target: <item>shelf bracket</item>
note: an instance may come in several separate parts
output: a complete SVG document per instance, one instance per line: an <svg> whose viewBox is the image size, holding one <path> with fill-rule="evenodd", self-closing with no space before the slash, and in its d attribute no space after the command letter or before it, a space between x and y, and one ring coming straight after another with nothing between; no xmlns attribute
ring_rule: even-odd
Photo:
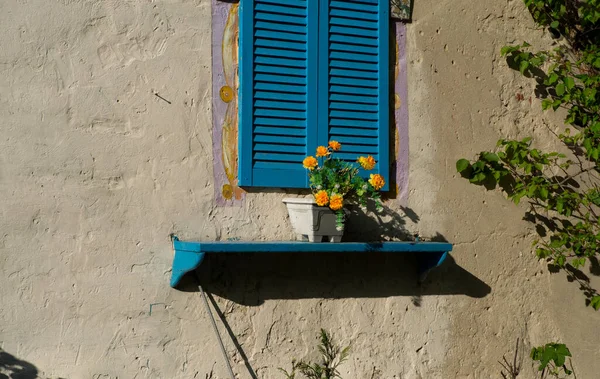
<svg viewBox="0 0 600 379"><path fill-rule="evenodd" d="M172 288L176 287L185 274L198 268L204 259L205 253L201 251L201 244L197 243L182 243L177 237L173 237L174 256L172 268L172 272L170 284Z"/></svg>

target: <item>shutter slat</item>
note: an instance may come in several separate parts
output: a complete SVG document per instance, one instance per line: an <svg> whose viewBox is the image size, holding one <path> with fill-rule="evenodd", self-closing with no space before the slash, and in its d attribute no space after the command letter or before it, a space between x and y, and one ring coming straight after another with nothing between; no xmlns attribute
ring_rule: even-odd
<svg viewBox="0 0 600 379"><path fill-rule="evenodd" d="M267 143L275 143L288 145L292 145L305 146L305 138L301 137L291 136L279 136L263 134L256 134L254 137L254 142Z"/></svg>
<svg viewBox="0 0 600 379"><path fill-rule="evenodd" d="M291 172L298 170L298 166L303 169L301 161L299 162L286 162L262 161L258 161L253 165L257 169L261 169L270 171L275 170L283 170L280 174L287 175ZM281 187L281 182L273 185L275 187ZM280 180L282 178L276 178Z"/></svg>
<svg viewBox="0 0 600 379"><path fill-rule="evenodd" d="M332 25L330 28L330 32L333 33L345 35L350 36L357 36L377 38L377 31L375 30L354 28L350 26L345 26Z"/></svg>
<svg viewBox="0 0 600 379"><path fill-rule="evenodd" d="M330 8L335 9L341 9L343 10L348 9L357 10L361 12L371 13L378 14L378 9L376 4L371 6L359 3L356 3L348 1L330 1Z"/></svg>
<svg viewBox="0 0 600 379"><path fill-rule="evenodd" d="M259 152L254 153L254 158L256 161L271 162L269 161L286 162L297 162L298 166L302 169L302 162L305 157L304 153L298 154L290 154L275 152L271 153Z"/></svg>
<svg viewBox="0 0 600 379"><path fill-rule="evenodd" d="M288 93L283 93L272 91L254 91L254 99L264 99L277 100L295 102L300 102L305 101L306 97L304 94Z"/></svg>
<svg viewBox="0 0 600 379"><path fill-rule="evenodd" d="M341 60L330 60L330 67L354 70L358 71L360 70L373 72L378 74L378 65L373 63L368 63L356 62Z"/></svg>
<svg viewBox="0 0 600 379"><path fill-rule="evenodd" d="M379 123L366 120L360 120L343 118L341 119L335 118L331 118L329 124L330 126L334 126L345 127L350 129L355 128L367 128L371 129L376 130L378 129Z"/></svg>
<svg viewBox="0 0 600 379"><path fill-rule="evenodd" d="M377 137L379 132L375 129L360 129L358 128L354 129L335 127L331 127L329 131L330 135L349 136L356 136Z"/></svg>
<svg viewBox="0 0 600 379"><path fill-rule="evenodd" d="M377 64L378 60L378 56L374 55L361 53L361 54L350 53L337 51L333 51L329 53L332 60L338 60L358 62L364 62Z"/></svg>
<svg viewBox="0 0 600 379"><path fill-rule="evenodd" d="M255 107L260 108L285 109L289 110L302 111L306 111L306 104L302 102L296 102L276 101L256 99L255 102Z"/></svg>
<svg viewBox="0 0 600 379"><path fill-rule="evenodd" d="M277 83L257 82L255 85L255 90L261 90L277 92L283 92L294 93L305 94L307 89L305 85L285 85Z"/></svg>
<svg viewBox="0 0 600 379"><path fill-rule="evenodd" d="M331 42L348 42L359 45L374 46L376 47L378 45L377 38L366 38L363 36L349 36L341 34L331 33L329 38Z"/></svg>
<svg viewBox="0 0 600 379"><path fill-rule="evenodd" d="M270 117L254 117L254 124L257 126L281 126L281 128L305 128L306 124L306 120L298 119L290 119Z"/></svg>
<svg viewBox="0 0 600 379"><path fill-rule="evenodd" d="M254 116L261 116L274 118L278 118L293 119L302 120L306 119L306 112L300 111L291 111L269 108L263 108L255 107Z"/></svg>
<svg viewBox="0 0 600 379"><path fill-rule="evenodd" d="M259 82L280 83L300 85L306 89L306 77L302 77L285 75L279 75L259 74L255 74L255 81Z"/></svg>
<svg viewBox="0 0 600 379"><path fill-rule="evenodd" d="M337 101L354 103L361 104L378 104L377 98L361 96L356 95L344 94L331 93L329 97L331 101Z"/></svg>
<svg viewBox="0 0 600 379"><path fill-rule="evenodd" d="M297 76L305 78L305 70L301 68L286 67L270 65L263 65L257 64L254 71L257 73L262 73L277 74L282 75Z"/></svg>
<svg viewBox="0 0 600 379"><path fill-rule="evenodd" d="M371 8L371 13L364 6L358 11L350 10L354 8L348 7L348 5L353 3L345 2L343 7L336 7L335 3L340 3L336 1L332 1L330 4L330 16L336 16L341 18L345 18L366 20L373 21L377 22L378 17L377 14L377 8Z"/></svg>
<svg viewBox="0 0 600 379"><path fill-rule="evenodd" d="M306 0L256 0L254 1L258 4L264 3L279 4L284 4L287 6L293 7L306 8Z"/></svg>
<svg viewBox="0 0 600 379"><path fill-rule="evenodd" d="M299 59L295 60L289 59L276 58L263 56L256 56L254 63L259 64L264 64L277 65L293 67L301 68L305 68L305 62Z"/></svg>
<svg viewBox="0 0 600 379"><path fill-rule="evenodd" d="M349 85L358 87L373 88L378 88L378 80L359 79L339 77L331 75L330 78L330 84Z"/></svg>
<svg viewBox="0 0 600 379"><path fill-rule="evenodd" d="M265 35L264 30L271 31L278 31L301 34L305 37L305 27L303 26L291 25L287 24L275 23L260 20L255 22L255 30L263 30L262 35Z"/></svg>
<svg viewBox="0 0 600 379"><path fill-rule="evenodd" d="M378 79L377 72L368 71L352 70L343 69L335 68L330 68L330 76L347 77L351 78L370 79Z"/></svg>
<svg viewBox="0 0 600 379"><path fill-rule="evenodd" d="M364 53L374 55L378 54L377 47L357 45L350 43L334 43L336 42L330 44L330 50L337 51L347 52Z"/></svg>
<svg viewBox="0 0 600 379"><path fill-rule="evenodd" d="M330 110L329 114L330 118L338 118L352 120L367 120L376 121L380 118L377 112L365 112L358 110L353 110L349 111L345 110Z"/></svg>
<svg viewBox="0 0 600 379"><path fill-rule="evenodd" d="M303 158L299 161L301 162L304 157L304 154L306 149L304 146L290 145L284 144L283 141L278 141L275 143L269 143L271 144L263 143L254 143L254 151L261 152L267 152L286 153L294 153L299 154Z"/></svg>
<svg viewBox="0 0 600 379"><path fill-rule="evenodd" d="M287 136L295 136L305 138L306 134L306 130L303 128L290 128L292 127L287 128L272 126L264 125L266 126L255 126L255 135L264 135Z"/></svg>
<svg viewBox="0 0 600 379"><path fill-rule="evenodd" d="M261 3L257 3L255 8L257 12L264 12L277 14L288 15L294 15L299 16L306 17L306 8L298 8L287 6L275 5L272 3Z"/></svg>
<svg viewBox="0 0 600 379"><path fill-rule="evenodd" d="M306 43L306 35L304 34L291 32L293 29L293 25L290 25L289 32L267 30L257 29L255 33L255 37L262 38L267 38L275 40L292 41L302 42ZM280 24L283 28L284 24ZM301 29L305 29L302 26Z"/></svg>
<svg viewBox="0 0 600 379"><path fill-rule="evenodd" d="M293 59L298 61L306 59L306 53L302 51L292 50L287 49L281 46L278 46L273 48L259 47L255 48L255 54L258 58L259 56L264 57L283 57ZM343 54L342 52L338 54Z"/></svg>
<svg viewBox="0 0 600 379"><path fill-rule="evenodd" d="M273 13L257 12L255 16L255 20L261 20L289 24L305 26L307 22L306 17L301 17L284 15Z"/></svg>
<svg viewBox="0 0 600 379"><path fill-rule="evenodd" d="M330 101L329 109L336 109L354 111L378 112L378 107L375 105L363 104L349 103L333 101Z"/></svg>
<svg viewBox="0 0 600 379"><path fill-rule="evenodd" d="M354 27L360 28L364 30L375 31L378 29L378 23L375 21L371 21L361 20L349 18L335 17L330 17L330 25L339 25L343 26L347 25L351 25Z"/></svg>
<svg viewBox="0 0 600 379"><path fill-rule="evenodd" d="M306 50L306 46L304 43L300 43L288 41L277 40L262 38L257 38L255 42L255 46L258 46L271 48L275 47L287 50L295 50L303 52L307 51ZM353 50L348 50L351 51Z"/></svg>
<svg viewBox="0 0 600 379"><path fill-rule="evenodd" d="M330 85L330 92L336 93L349 94L353 94L367 96L377 96L379 90L375 89L348 86L334 85Z"/></svg>
<svg viewBox="0 0 600 379"><path fill-rule="evenodd" d="M380 8L378 9L381 9L381 6L384 5L385 2L378 0L352 0L352 2L369 6L374 5L374 6L378 6L379 4Z"/></svg>

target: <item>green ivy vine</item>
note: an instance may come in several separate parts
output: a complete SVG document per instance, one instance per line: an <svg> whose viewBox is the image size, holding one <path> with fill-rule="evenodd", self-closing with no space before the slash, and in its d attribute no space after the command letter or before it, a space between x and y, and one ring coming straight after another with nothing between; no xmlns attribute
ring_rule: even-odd
<svg viewBox="0 0 600 379"><path fill-rule="evenodd" d="M502 47L501 55L506 57L509 64L527 77L537 80L543 110L564 110L566 129L556 137L572 152L567 155L556 152L546 152L533 147L531 137L520 140L500 139L494 151L482 151L474 160L461 159L456 162L457 171L472 183L492 188L501 187L516 205L526 198L530 206L525 218L535 223L541 237L535 244L537 257L548 260L551 268L564 270L570 278L579 281L588 305L600 310L600 293L573 274L588 261L596 264L600 249L600 228L598 216L600 212L600 95L600 0L524 0L535 21L541 26L547 28L553 37L558 40L556 49L535 51L529 43Z"/></svg>

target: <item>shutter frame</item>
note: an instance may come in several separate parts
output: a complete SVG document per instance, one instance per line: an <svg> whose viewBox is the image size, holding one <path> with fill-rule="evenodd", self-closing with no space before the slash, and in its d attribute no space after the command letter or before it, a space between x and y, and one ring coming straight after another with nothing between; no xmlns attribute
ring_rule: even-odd
<svg viewBox="0 0 600 379"><path fill-rule="evenodd" d="M320 7L319 34L319 103L318 107L319 119L319 142L327 144L328 139L345 139L352 144L346 144L341 140L342 150L337 155L343 159L355 159L360 155L377 155L377 165L373 171L360 170L360 175L366 178L374 172L385 176L386 184L381 191L389 190L390 174L390 104L389 57L390 41L389 18L389 0L374 0L353 4L352 9L341 9L339 0L321 0ZM353 25L357 30L350 30L354 34L360 34L357 25L361 25L366 28L365 35L371 34L371 39L345 34ZM354 19L360 16L360 21L345 25L341 22L344 16ZM376 55L372 55L375 49L369 45L375 35L377 40ZM343 44L356 45L354 50L343 51ZM369 8L370 13L365 11L360 15L361 7ZM373 81L377 83L376 87L368 85ZM373 29L375 19L378 25ZM342 79L335 75L345 75ZM377 16L372 13L376 8ZM378 116L375 121L373 112ZM330 49L335 45L337 50ZM374 73L373 66L377 68Z"/></svg>
<svg viewBox="0 0 600 379"><path fill-rule="evenodd" d="M239 9L240 16L239 49L239 92L238 143L238 152L239 156L238 163L238 179L239 185L244 186L252 185L252 144L245 143L245 141L252 141L253 133L252 126L253 110L252 104L254 100L253 91L253 85L254 81L253 74L254 46L254 0L247 0L240 2Z"/></svg>
<svg viewBox="0 0 600 379"><path fill-rule="evenodd" d="M386 183L381 191L389 191L389 186L391 181L390 172L390 112L391 114L390 103L391 84L390 77L390 29L389 25L390 19L390 4L389 0L379 0L379 27L378 29L380 42L379 45L379 101L378 105L379 109L379 173L385 177Z"/></svg>
<svg viewBox="0 0 600 379"><path fill-rule="evenodd" d="M287 59L285 54L275 58L278 48L283 53L285 43L272 37L273 46L260 46L255 42L259 39L257 30L263 34L271 32L254 28L258 21L264 23L281 24L277 33L291 35L285 32L287 25L284 20L293 14L284 14L267 21L257 18L257 5L263 8L281 5L269 0L242 0L240 4L240 24L239 65L240 79L239 88L240 98L239 107L238 150L239 154L238 181L239 186L263 187L308 188L308 175L302 164L302 160L311 150L309 146L316 146L317 110L316 92L318 29L318 0L306 0L306 42L295 41L286 45L304 44L306 49L304 65L306 90L300 103L304 104L305 120L293 119L288 122L295 125L294 130L285 130L275 122L269 125L271 135L261 134L267 127L256 123L260 117L256 111L257 101L262 104L281 101L284 96L293 97L297 102L298 94L281 92L282 96L275 96L270 99L257 100L258 85L266 92L271 88L273 93L280 93L278 89L292 88L288 82L280 82L275 85L258 81L261 79L272 80L274 75L265 72L257 74L256 67L260 65L279 64ZM287 155L285 151L279 151L279 157L283 157L284 162L268 161L273 156L265 147L278 136L287 141L296 138L296 143L290 148ZM260 108L262 112L269 111L282 117L292 117L289 110L279 107L273 108ZM256 141L258 135L268 142L261 144ZM295 70L291 65L281 71ZM258 55L257 52L266 52L267 57ZM305 140L301 145L299 136ZM271 58L272 62L263 62ZM257 63L260 58L263 63Z"/></svg>
<svg viewBox="0 0 600 379"><path fill-rule="evenodd" d="M345 132L354 143L345 154L343 147L339 156L358 156L360 150L377 156L377 165L374 171L368 172L360 171L363 178L372 173L380 173L387 179L383 191L389 190L390 175L390 95L389 50L390 42L389 19L389 0L368 0L353 4L353 8L348 11L335 10L335 22L331 23L330 3L341 3L337 0L306 0L306 122L303 126L305 155L313 155L317 145L326 145L336 130L343 130L349 126L362 128ZM285 168L263 161L260 168L255 163L255 156L265 157L269 152L256 153L255 148L256 127L255 123L255 67L259 65L255 61L255 14L256 4L274 4L272 0L242 0L240 4L240 21L239 66L240 75L239 92L239 122L238 145L239 157L238 182L239 186L298 188L308 188L308 176L299 159L297 169L288 162ZM377 29L367 29L365 36L378 37L377 54L373 56L373 48L366 45L367 38L360 37L354 29L340 41L330 41L330 31L344 30L345 25L339 22L346 14L359 11L362 5L377 7ZM340 75L349 70L342 67L331 68L330 43L344 44L346 38L365 46L357 51L343 52L336 51L333 57L353 59L358 70L365 70L367 78L357 77L341 82L330 83L330 71ZM336 100L337 107L349 107L348 103L343 103L343 98L354 101L366 92L374 101L362 101L355 107L350 108L358 114L350 119L339 118L332 124L330 115L341 116L343 111L331 106L330 101ZM348 83L357 84L349 93L342 95L336 94L335 90ZM378 82L376 88L365 88L365 79ZM376 62L361 59L359 54L369 54ZM360 25L369 25L369 17L361 17ZM377 120L372 119L373 108L377 108ZM369 141L362 147L360 140ZM377 68L376 73L371 68L374 64ZM360 111L371 112L360 115ZM282 111L274 108L273 113Z"/></svg>

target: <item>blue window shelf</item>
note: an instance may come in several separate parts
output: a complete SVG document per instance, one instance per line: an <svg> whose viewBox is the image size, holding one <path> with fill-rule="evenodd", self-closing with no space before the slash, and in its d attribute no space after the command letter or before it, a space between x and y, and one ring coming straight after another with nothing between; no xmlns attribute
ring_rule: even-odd
<svg viewBox="0 0 600 379"><path fill-rule="evenodd" d="M175 236L173 240L174 255L170 285L175 288L185 274L194 270L200 266L206 254L247 253L365 253L369 254L382 253L415 253L417 257L419 279L423 280L429 271L441 265L452 248L452 244L440 242L361 242L335 243L287 242L189 242L181 241Z"/></svg>

